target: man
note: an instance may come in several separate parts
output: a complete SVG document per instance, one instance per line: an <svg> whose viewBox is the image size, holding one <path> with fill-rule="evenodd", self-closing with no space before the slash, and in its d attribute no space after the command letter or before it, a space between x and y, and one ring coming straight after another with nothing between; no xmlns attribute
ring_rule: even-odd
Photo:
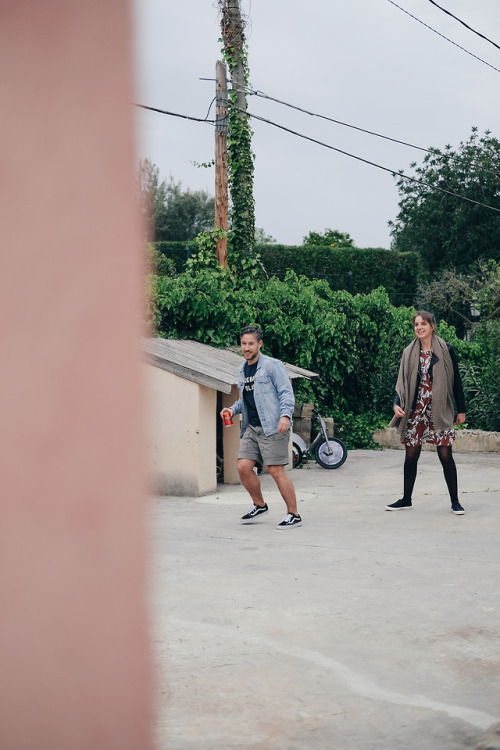
<svg viewBox="0 0 500 750"><path fill-rule="evenodd" d="M221 411L221 417L226 411L233 415L242 413L241 440L237 463L237 467L241 481L253 500L253 507L240 519L244 523L253 522L269 511L263 497L259 478L254 471L255 464L267 465L269 472L275 481L287 507L287 516L278 524L277 529L285 529L301 525L301 518L298 513L294 485L283 469L289 461L289 443L291 419L294 407L294 395L287 372L282 362L262 354L263 333L258 326L247 326L240 331L241 348L245 361L239 369L239 382L240 398L232 406Z"/></svg>

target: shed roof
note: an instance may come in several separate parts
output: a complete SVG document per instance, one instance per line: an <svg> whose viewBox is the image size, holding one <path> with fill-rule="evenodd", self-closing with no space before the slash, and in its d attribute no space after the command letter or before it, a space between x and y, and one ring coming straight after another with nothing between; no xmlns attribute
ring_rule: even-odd
<svg viewBox="0 0 500 750"><path fill-rule="evenodd" d="M156 338L148 338L143 340L143 345L146 361L160 368L187 379L225 393L230 393L232 386L238 383L238 368L244 360L241 355L229 349L218 349L209 345L190 340L180 340ZM287 363L283 363L291 379L300 377L309 379L319 376L315 373Z"/></svg>

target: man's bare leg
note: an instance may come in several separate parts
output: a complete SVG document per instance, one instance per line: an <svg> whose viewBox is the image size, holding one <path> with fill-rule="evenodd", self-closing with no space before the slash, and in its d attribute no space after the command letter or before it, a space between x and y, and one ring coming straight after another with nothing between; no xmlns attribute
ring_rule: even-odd
<svg viewBox="0 0 500 750"><path fill-rule="evenodd" d="M253 470L256 464L256 461L248 459L237 459L237 468L241 482L252 498L254 505L261 506L261 507L265 505L258 476Z"/></svg>
<svg viewBox="0 0 500 750"><path fill-rule="evenodd" d="M277 465L268 467L269 472L275 481L282 496L286 504L288 513L298 515L295 489L291 480L286 473L283 465Z"/></svg>

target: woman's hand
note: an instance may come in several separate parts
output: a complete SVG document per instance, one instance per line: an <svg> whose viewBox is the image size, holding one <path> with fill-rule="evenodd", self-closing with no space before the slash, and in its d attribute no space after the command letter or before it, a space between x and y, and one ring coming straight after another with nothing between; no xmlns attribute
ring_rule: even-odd
<svg viewBox="0 0 500 750"><path fill-rule="evenodd" d="M405 413L404 411L399 405L395 404L394 404L393 408L395 416L399 418L400 418L404 417Z"/></svg>
<svg viewBox="0 0 500 750"><path fill-rule="evenodd" d="M224 413L228 413L229 411L231 418L234 414L234 412L232 408L226 408L228 407L221 409L220 415L223 419L224 417Z"/></svg>
<svg viewBox="0 0 500 750"><path fill-rule="evenodd" d="M457 426L465 423L466 419L466 417L465 413L459 413L456 418L455 423Z"/></svg>

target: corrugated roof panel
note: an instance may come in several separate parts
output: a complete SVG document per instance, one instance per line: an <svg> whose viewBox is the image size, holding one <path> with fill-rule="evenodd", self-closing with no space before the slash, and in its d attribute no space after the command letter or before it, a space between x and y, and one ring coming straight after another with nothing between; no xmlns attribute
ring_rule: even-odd
<svg viewBox="0 0 500 750"><path fill-rule="evenodd" d="M242 356L234 351L227 349L218 349L209 345L190 340L180 340L156 338L144 339L143 347L149 362L161 368L188 379L226 393L230 392L232 385L236 385L238 381L237 376L239 367L244 360ZM304 377L308 379L318 377L316 373L284 363L290 378Z"/></svg>

